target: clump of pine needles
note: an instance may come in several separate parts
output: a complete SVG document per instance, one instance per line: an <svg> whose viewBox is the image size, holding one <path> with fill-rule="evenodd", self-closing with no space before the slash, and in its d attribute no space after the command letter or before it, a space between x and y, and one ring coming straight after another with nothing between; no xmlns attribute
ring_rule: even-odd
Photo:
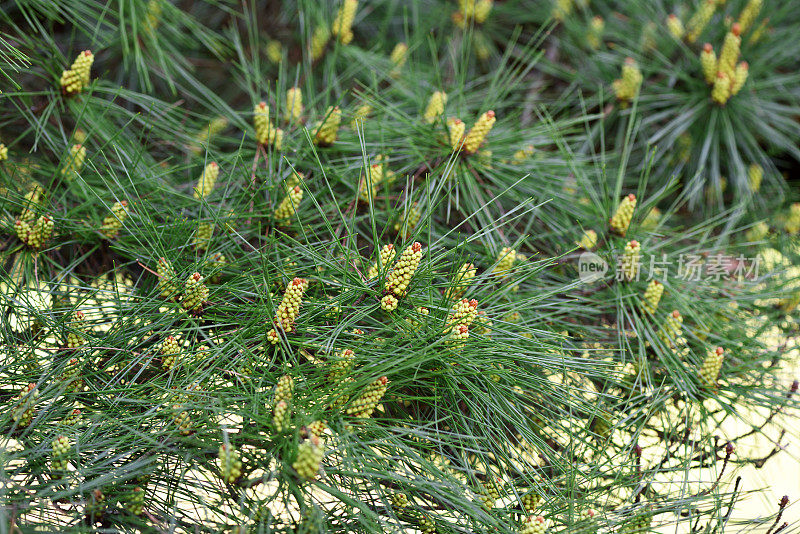
<svg viewBox="0 0 800 534"><path fill-rule="evenodd" d="M777 171L793 153L794 128L779 113L793 110L788 57L770 59L765 45L797 24L778 7L761 45L752 38L767 15L751 20L739 53L751 64L747 83L722 104L713 101L694 42L653 29L653 46L622 26L645 30L663 15L645 2L552 2L533 7L488 0L425 2L257 2L135 0L110 9L102 1L80 0L61 7L39 0L13 3L3 13L0 110L0 289L2 344L0 356L1 516L11 531L108 532L585 532L646 532L660 527L721 530L739 521L730 515L743 490L731 477L747 465L763 466L796 432L778 426L797 411L797 383L785 378L797 334L800 204L781 203L788 189ZM721 45L729 30L718 12L703 37ZM749 453L748 438L778 435L774 452ZM769 526L783 517L785 504L751 519ZM728 175L736 195L707 189ZM697 211L698 194L716 209ZM731 120L761 131L746 136Z"/></svg>

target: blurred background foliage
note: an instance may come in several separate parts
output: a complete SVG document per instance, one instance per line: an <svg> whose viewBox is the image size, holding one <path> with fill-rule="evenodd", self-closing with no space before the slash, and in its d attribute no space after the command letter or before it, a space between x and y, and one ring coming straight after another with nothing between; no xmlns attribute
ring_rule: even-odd
<svg viewBox="0 0 800 534"><path fill-rule="evenodd" d="M678 2L423 0L330 1L0 0L0 187L3 335L0 375L3 532L377 532L601 532L787 530L795 519L786 503L735 514L755 471L783 456L796 431L796 355L800 210L796 177L798 129L797 16L790 3L750 0ZM748 75L739 91L707 83L700 55L708 41L722 64L747 62ZM583 277L589 260L608 269L600 281Z"/></svg>

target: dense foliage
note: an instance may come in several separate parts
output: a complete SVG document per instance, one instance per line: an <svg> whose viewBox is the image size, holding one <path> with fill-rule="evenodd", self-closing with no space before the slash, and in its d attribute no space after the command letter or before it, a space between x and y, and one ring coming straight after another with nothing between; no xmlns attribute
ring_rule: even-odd
<svg viewBox="0 0 800 534"><path fill-rule="evenodd" d="M800 209L789 173L800 136L796 13L788 6L754 0L679 3L673 15L662 2L434 0L251 1L77 0L70 2L0 0L0 165L2 352L0 357L2 520L10 532L521 532L644 532L658 528L717 531L745 529L730 517L742 490L730 475L745 465L763 466L795 432L785 427L768 456L742 454L736 446L797 409L797 383L786 377L797 329ZM786 502L751 520L779 532Z"/></svg>

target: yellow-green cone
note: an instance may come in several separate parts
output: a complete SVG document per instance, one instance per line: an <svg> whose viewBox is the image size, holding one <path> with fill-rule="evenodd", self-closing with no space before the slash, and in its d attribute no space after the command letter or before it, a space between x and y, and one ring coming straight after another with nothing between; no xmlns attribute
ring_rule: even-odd
<svg viewBox="0 0 800 534"><path fill-rule="evenodd" d="M429 124L433 123L437 118L441 116L444 112L447 101L447 94L442 91L437 91L432 94L429 100L423 115L424 121Z"/></svg>
<svg viewBox="0 0 800 534"><path fill-rule="evenodd" d="M464 143L464 152L470 154L475 153L483 142L496 121L495 112L491 110L484 113L473 126L467 134Z"/></svg>
<svg viewBox="0 0 800 534"><path fill-rule="evenodd" d="M387 377L383 376L368 385L362 394L353 401L346 411L347 415L358 418L365 418L370 417L381 400L387 389L388 385L388 381Z"/></svg>
<svg viewBox="0 0 800 534"><path fill-rule="evenodd" d="M195 272L186 280L184 287L184 297L182 303L183 308L191 312L199 312L208 299L209 293L207 286L203 283L204 279L199 273Z"/></svg>
<svg viewBox="0 0 800 534"><path fill-rule="evenodd" d="M158 279L157 288L160 292L161 297L164 298L174 299L178 296L179 288L176 273L171 263L162 256L157 263L157 271Z"/></svg>
<svg viewBox="0 0 800 534"><path fill-rule="evenodd" d="M313 141L319 146L331 146L336 140L341 118L341 111L338 106L328 108L325 117L318 127Z"/></svg>
<svg viewBox="0 0 800 534"><path fill-rule="evenodd" d="M224 444L219 447L218 454L218 458L220 466L220 474L224 482L231 484L235 483L241 475L242 465L238 451L231 445Z"/></svg>
<svg viewBox="0 0 800 534"><path fill-rule="evenodd" d="M100 231L108 239L114 239L118 234L128 216L127 207L127 201L123 200L115 203L111 209L112 214L104 218Z"/></svg>
<svg viewBox="0 0 800 534"><path fill-rule="evenodd" d="M710 352L709 353L703 362L699 372L699 376L701 381L705 386L713 389L717 387L717 381L724 357L724 350L722 347L718 347Z"/></svg>
<svg viewBox="0 0 800 534"><path fill-rule="evenodd" d="M321 463L324 457L324 447L321 439L317 436L312 434L311 436L298 446L296 458L292 466L299 476L305 479L314 479L319 471Z"/></svg>
<svg viewBox="0 0 800 534"><path fill-rule="evenodd" d="M405 249L395 264L391 272L387 278L386 289L397 297L401 298L405 295L414 274L420 263L422 256L421 248L422 246L419 242L415 242Z"/></svg>
<svg viewBox="0 0 800 534"><path fill-rule="evenodd" d="M652 314L656 312L658 305L663 294L664 288L663 284L656 280L651 280L648 285L645 291L642 303L643 309Z"/></svg>
<svg viewBox="0 0 800 534"><path fill-rule="evenodd" d="M610 219L610 228L615 232L622 236L626 234L632 219L637 202L636 196L632 194L629 194L621 201L612 217Z"/></svg>
<svg viewBox="0 0 800 534"><path fill-rule="evenodd" d="M541 516L529 516L523 520L522 526L519 530L519 534L543 534L546 532L545 519Z"/></svg>

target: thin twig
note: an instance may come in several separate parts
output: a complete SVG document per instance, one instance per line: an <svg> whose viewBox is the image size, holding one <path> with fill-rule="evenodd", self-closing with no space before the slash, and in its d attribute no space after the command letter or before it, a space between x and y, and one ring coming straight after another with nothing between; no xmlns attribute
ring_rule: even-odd
<svg viewBox="0 0 800 534"><path fill-rule="evenodd" d="M749 461L754 464L757 469L762 468L768 460L783 450L784 450L784 447L780 445L780 442L783 438L785 436L786 430L782 429L780 434L777 440L774 448L769 454L762 458Z"/></svg>
<svg viewBox="0 0 800 534"><path fill-rule="evenodd" d="M789 502L788 496L784 495L779 502L779 508L778 513L774 522L772 526L768 530L766 534L772 534L772 530L777 526L781 519L784 511ZM779 530L784 529L785 525L778 529Z"/></svg>

